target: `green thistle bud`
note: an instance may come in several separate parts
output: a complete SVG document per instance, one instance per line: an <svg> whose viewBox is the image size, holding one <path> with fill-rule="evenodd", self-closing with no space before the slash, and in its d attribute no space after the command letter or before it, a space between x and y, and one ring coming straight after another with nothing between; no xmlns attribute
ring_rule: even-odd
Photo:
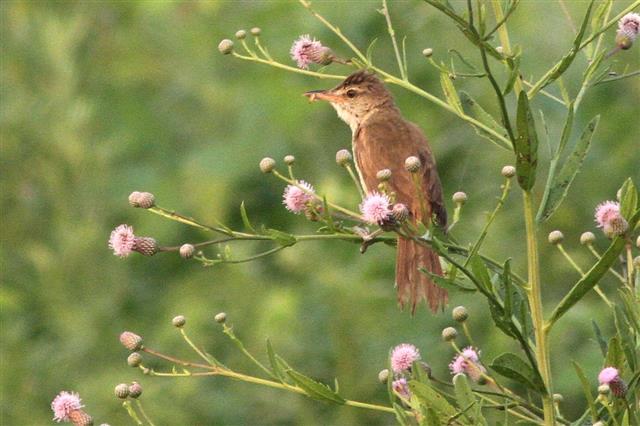
<svg viewBox="0 0 640 426"><path fill-rule="evenodd" d="M630 35L624 32L619 32L616 36L615 40L616 46L618 46L620 49L625 50L630 49L633 44L633 38L629 36Z"/></svg>
<svg viewBox="0 0 640 426"><path fill-rule="evenodd" d="M352 161L352 156L350 152L346 149L342 149L336 152L336 163L341 166L345 166L350 162Z"/></svg>
<svg viewBox="0 0 640 426"><path fill-rule="evenodd" d="M405 169L411 173L415 173L419 171L421 167L421 162L419 158L415 156L411 156L405 159Z"/></svg>
<svg viewBox="0 0 640 426"><path fill-rule="evenodd" d="M593 243L596 239L596 235L591 232L585 232L581 234L580 239L580 244L584 245L588 245Z"/></svg>
<svg viewBox="0 0 640 426"><path fill-rule="evenodd" d="M294 164L295 160L295 157L292 155L288 155L284 157L284 160L285 164L289 165L289 166Z"/></svg>
<svg viewBox="0 0 640 426"><path fill-rule="evenodd" d="M633 260L633 264L636 269L640 270L640 256L636 256Z"/></svg>
<svg viewBox="0 0 640 426"><path fill-rule="evenodd" d="M453 202L456 204L461 205L465 204L468 198L466 193L461 191L457 191L459 192L454 193L452 197Z"/></svg>
<svg viewBox="0 0 640 426"><path fill-rule="evenodd" d="M128 388L128 393L130 397L135 399L139 397L142 394L143 390L142 386L137 382L134 381Z"/></svg>
<svg viewBox="0 0 640 426"><path fill-rule="evenodd" d="M377 172L376 177L379 181L384 182L389 181L392 176L392 173L390 169L382 169Z"/></svg>
<svg viewBox="0 0 640 426"><path fill-rule="evenodd" d="M467 309L463 306L456 306L452 311L452 317L454 321L461 323L467 320L469 316L468 313Z"/></svg>
<svg viewBox="0 0 640 426"><path fill-rule="evenodd" d="M508 165L507 165L503 167L501 171L502 176L506 177L507 178L511 178L516 175L516 170L514 166Z"/></svg>
<svg viewBox="0 0 640 426"><path fill-rule="evenodd" d="M548 240L550 244L555 245L559 244L563 241L564 237L563 233L559 230L555 230L548 234Z"/></svg>
<svg viewBox="0 0 640 426"><path fill-rule="evenodd" d="M610 392L610 386L607 384L601 384L598 388L598 393L601 395L608 395Z"/></svg>
<svg viewBox="0 0 640 426"><path fill-rule="evenodd" d="M390 374L388 369L382 369L378 374L378 379L380 382L381 383L387 383L388 377L389 379L389 374Z"/></svg>
<svg viewBox="0 0 640 426"><path fill-rule="evenodd" d="M234 42L228 39L224 39L219 43L218 48L219 52L225 55L230 54L233 50Z"/></svg>
<svg viewBox="0 0 640 426"><path fill-rule="evenodd" d="M272 172L275 167L276 163L274 159L269 157L266 157L261 160L259 164L260 170L264 173L268 173Z"/></svg>
<svg viewBox="0 0 640 426"><path fill-rule="evenodd" d="M142 355L138 352L133 352L128 356L127 360L127 364L131 367L138 367L142 362Z"/></svg>
<svg viewBox="0 0 640 426"><path fill-rule="evenodd" d="M455 340L458 334L456 329L452 327L446 327L442 332L442 337L444 341L449 342Z"/></svg>
<svg viewBox="0 0 640 426"><path fill-rule="evenodd" d="M192 257L195 251L195 247L191 244L184 244L180 247L179 252L181 257L185 259L188 259Z"/></svg>
<svg viewBox="0 0 640 426"><path fill-rule="evenodd" d="M605 235L609 238L614 238L617 236L621 236L625 234L629 228L628 222L621 216L613 218L604 224L603 231Z"/></svg>
<svg viewBox="0 0 640 426"><path fill-rule="evenodd" d="M123 383L117 385L114 389L114 393L118 398L122 399L126 399L129 395L129 388L127 384Z"/></svg>
<svg viewBox="0 0 640 426"><path fill-rule="evenodd" d="M239 30L235 33L235 37L239 40L241 40L245 39L247 34L245 30Z"/></svg>
<svg viewBox="0 0 640 426"><path fill-rule="evenodd" d="M128 200L130 205L137 208L142 208L147 209L155 205L155 198L153 194L148 192L143 192L133 191L129 196Z"/></svg>
<svg viewBox="0 0 640 426"><path fill-rule="evenodd" d="M422 52L423 56L430 58L433 54L433 49L431 48L425 48Z"/></svg>
<svg viewBox="0 0 640 426"><path fill-rule="evenodd" d="M250 30L250 31L253 36L257 37L261 35L261 29L259 27L255 27Z"/></svg>
<svg viewBox="0 0 640 426"><path fill-rule="evenodd" d="M172 319L172 323L175 327L179 328L183 327L186 323L186 318L182 315L178 315Z"/></svg>
<svg viewBox="0 0 640 426"><path fill-rule="evenodd" d="M636 241L636 244L637 248L640 248L640 237L639 235Z"/></svg>
<svg viewBox="0 0 640 426"><path fill-rule="evenodd" d="M226 313L222 312L219 313L214 316L214 320L218 323L222 323L221 324L226 322L226 317L227 317Z"/></svg>
<svg viewBox="0 0 640 426"><path fill-rule="evenodd" d="M553 396L553 400L555 403L559 403L563 402L564 399L562 394L556 393L554 393Z"/></svg>

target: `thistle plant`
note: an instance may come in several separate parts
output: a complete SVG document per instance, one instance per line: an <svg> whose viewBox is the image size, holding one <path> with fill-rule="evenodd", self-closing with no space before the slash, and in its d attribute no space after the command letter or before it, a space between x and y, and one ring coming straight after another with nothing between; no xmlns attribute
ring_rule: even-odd
<svg viewBox="0 0 640 426"><path fill-rule="evenodd" d="M129 351L127 363L152 378L219 376L294 393L333 404L386 413L403 425L472 425L495 424L497 418L505 424L640 424L640 268L638 261L640 210L637 187L631 177L620 184L617 201L593 200L595 224L599 230L586 231L575 244L566 241L562 230L553 231L546 237L573 270L572 285L559 302L544 299L542 269L548 260L540 258L541 225L549 220L567 198L592 144L598 143L597 128L601 116L594 116L576 136L573 123L590 88L604 84L626 84L640 72L618 67L632 48L640 29L640 16L632 11L640 6L636 0L614 13L613 0L590 1L565 54L538 78L528 78L520 60L532 52L511 44L508 20L526 5L519 1L469 0L462 6L439 0L424 0L425 6L446 16L477 51L476 58L466 58L456 51L439 52L427 47L421 52L409 52L404 41L398 42L388 3L383 0L379 11L395 55L398 73L374 64L374 45L362 49L306 0L300 0L300 5L344 43L329 48L311 35L302 35L289 47L277 47L285 59L275 60L265 42L267 30L237 31L235 41L221 40L218 50L231 58L318 78L341 80L355 70L368 69L389 84L405 89L469 124L491 149L511 152L513 165L495 164L496 204L483 200L490 213L477 236L456 235L456 225L467 219L463 205L471 198L461 190L451 195L454 206L453 218L447 230L429 229L409 222L407 206L397 202L388 184L390 169L379 170L377 191L365 193L354 170L353 156L347 149L336 153L336 162L353 181L354 202L348 206L337 202L298 170L295 157L289 154L280 162L268 157L254 160L265 177L282 182L282 207L309 220L309 233L299 234L257 225L242 202L238 210L244 229L234 229L218 221L210 224L161 206L162 195L136 191L128 197L131 205L210 235L201 241L179 241L165 247L150 237L137 237L130 225L118 225L110 236L109 247L117 257L126 257L135 252L149 256L177 255L208 267L257 261L299 244L322 240L335 240L359 243L361 253L379 242L393 247L401 236L438 252L445 276L429 274L437 285L449 291L452 304L459 293L473 293L484 299L496 328L519 347L518 353L494 354L472 335L473 316L462 306L453 307L451 327L426 333L442 333L443 344L451 352L450 377L437 377L428 363L430 348L421 348L418 342L399 344L390 350L386 365L380 365L380 381L387 389L388 401L384 404L354 400L348 391L340 388L338 379L330 385L319 382L288 363L267 340L265 355L250 353L223 313L215 316L222 333L255 368L255 373L234 371L205 348L214 345L196 345L186 331L188 324L184 316L174 317L173 324L197 361L163 353L132 332L122 332L120 342ZM603 307L610 311L615 333L606 339L594 322L594 333L603 354L602 370L585 372L578 361L573 361L576 386L582 386L585 410L579 418L565 419L562 396L554 392L549 340L556 324L592 290L599 296ZM504 204L516 189L521 193L527 268L524 277L514 270L511 259L495 259L483 253L483 247ZM441 95L426 90L411 82L407 56L422 55L440 77ZM140 384L118 385L115 392L136 424L154 424L139 402ZM559 137L549 133L543 110L535 111L531 103L541 96L562 107L566 115ZM478 100L455 86L464 78L492 88L493 97ZM576 65L579 54L588 59L574 94L563 82L565 72ZM68 421L81 404L67 395L68 405L54 402L55 419ZM248 256L236 256L230 243L260 242L264 248ZM547 142L551 155L546 178L540 177L539 139ZM608 274L616 279L619 288L607 294L599 283ZM587 250L593 262L581 266L570 251ZM167 368L148 368L148 358L162 359ZM410 156L404 164L409 171L419 166L420 159ZM609 242L603 253L593 245L597 239ZM616 26L615 37L607 31ZM497 118L487 111L499 111Z"/></svg>

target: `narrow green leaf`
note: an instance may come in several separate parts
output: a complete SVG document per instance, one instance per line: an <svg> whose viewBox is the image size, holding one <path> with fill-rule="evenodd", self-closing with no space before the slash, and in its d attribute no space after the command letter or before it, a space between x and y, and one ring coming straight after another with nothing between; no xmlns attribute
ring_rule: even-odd
<svg viewBox="0 0 640 426"><path fill-rule="evenodd" d="M464 412L464 416L474 425L487 425L486 421L481 412L481 407L473 393L471 387L465 374L457 374L453 379L453 381L456 399L459 410L463 410L468 409Z"/></svg>
<svg viewBox="0 0 640 426"><path fill-rule="evenodd" d="M456 409L440 394L430 386L426 384L411 380L409 383L409 387L411 391L424 405L433 409L437 414L449 417L456 415Z"/></svg>
<svg viewBox="0 0 640 426"><path fill-rule="evenodd" d="M579 364L573 360L572 362L573 366L580 381L582 386L586 401L587 401L590 414L593 422L595 422L598 418L598 414L596 406L595 406L593 394L591 392L591 385L588 380Z"/></svg>
<svg viewBox="0 0 640 426"><path fill-rule="evenodd" d="M524 361L512 353L503 353L494 359L490 368L503 376L511 379L521 384L530 389L540 393L546 393L546 389L540 376Z"/></svg>
<svg viewBox="0 0 640 426"><path fill-rule="evenodd" d="M603 367L615 367L622 374L624 367L624 355L621 342L620 341L620 337L617 335L609 339L607 355L603 363Z"/></svg>
<svg viewBox="0 0 640 426"><path fill-rule="evenodd" d="M287 233L274 229L266 229L266 233L273 238L276 242L282 246L287 247L294 245L298 241L294 235Z"/></svg>
<svg viewBox="0 0 640 426"><path fill-rule="evenodd" d="M617 332L620 337L621 346L630 369L632 371L636 370L638 352L635 347L636 345L634 341L635 337L632 332L630 324L627 321L625 315L619 305L616 305L614 311L614 321Z"/></svg>
<svg viewBox="0 0 640 426"><path fill-rule="evenodd" d="M565 198L572 183L580 169L591 145L592 138L599 122L600 117L599 115L593 118L583 132L573 151L567 159L557 174L555 174L555 167L550 168L550 176L551 180L545 189L545 194L539 208L536 220L540 222L546 221L556 210ZM557 148L560 152L561 147ZM565 133L563 130L563 139ZM552 172L555 175L551 176Z"/></svg>
<svg viewBox="0 0 640 426"><path fill-rule="evenodd" d="M449 76L447 72L440 72L440 78L441 86L446 99L450 106L451 106L462 115L464 113L461 102L454 85Z"/></svg>
<svg viewBox="0 0 640 426"><path fill-rule="evenodd" d="M603 337L600 329L595 320L592 320L592 328L593 326L595 336L601 350L603 357L606 357L607 351L607 344Z"/></svg>
<svg viewBox="0 0 640 426"><path fill-rule="evenodd" d="M441 423L436 411L429 407L427 407L425 415L425 422L426 422L425 426L441 426Z"/></svg>
<svg viewBox="0 0 640 426"><path fill-rule="evenodd" d="M619 296L623 303L624 307L624 311L627 318L631 326L635 331L636 334L640 335L640 304L636 303L635 297L631 291L628 287L624 287L618 290ZM638 273L636 277L640 276Z"/></svg>
<svg viewBox="0 0 640 426"><path fill-rule="evenodd" d="M511 259L507 259L504 264L502 276L502 284L504 288L504 313L505 317L510 318L512 317L513 309L513 304L512 302L514 294L512 293L515 291L517 296L517 292L512 285L511 278L510 267Z"/></svg>
<svg viewBox="0 0 640 426"><path fill-rule="evenodd" d="M474 287L468 286L464 284L458 280L451 280L450 278L446 278L437 274L432 273L424 268L420 268L419 271L429 276L436 285L446 290L457 292L475 292L478 290Z"/></svg>
<svg viewBox="0 0 640 426"><path fill-rule="evenodd" d="M316 381L294 370L288 370L287 373L294 382L307 393L308 396L315 399L338 404L343 404L347 401L335 392L328 386L322 383Z"/></svg>
<svg viewBox="0 0 640 426"><path fill-rule="evenodd" d="M404 408L398 404L394 402L393 405L394 410L396 419L401 426L410 426L411 422L409 417L406 413Z"/></svg>
<svg viewBox="0 0 640 426"><path fill-rule="evenodd" d="M473 274L483 287L482 289L478 289L486 293L493 294L493 286L487 269L485 264L481 258L477 255L473 255L470 259L470 264Z"/></svg>
<svg viewBox="0 0 640 426"><path fill-rule="evenodd" d="M535 122L529 106L529 101L524 90L518 95L517 122L518 135L515 141L516 167L518 181L521 187L526 191L530 190L535 184L537 161L538 140L535 128Z"/></svg>
<svg viewBox="0 0 640 426"><path fill-rule="evenodd" d="M269 339L267 339L267 351L272 371L279 380L284 383L286 377L284 371L279 364L276 359L276 355Z"/></svg>
<svg viewBox="0 0 640 426"><path fill-rule="evenodd" d="M567 115L561 136L559 144L557 148L555 156L560 157L570 137L572 130L574 115L574 103L570 103Z"/></svg>
<svg viewBox="0 0 640 426"><path fill-rule="evenodd" d="M245 227L246 228L255 234L257 234L256 230L251 223L248 217L248 215L246 211L245 203L246 202L242 201L240 206L240 210L243 223Z"/></svg>
<svg viewBox="0 0 640 426"><path fill-rule="evenodd" d="M517 57L507 59L507 62L511 70L509 76L507 83L503 91L504 97L512 91L516 81L520 74L520 68L519 70L520 62L520 56L515 56Z"/></svg>
<svg viewBox="0 0 640 426"><path fill-rule="evenodd" d="M624 183L620 190L621 197L620 198L620 210L623 217L628 220L636 210L638 207L638 194L635 186L630 177Z"/></svg>
<svg viewBox="0 0 640 426"><path fill-rule="evenodd" d="M485 110L465 91L460 91L460 97L463 108L466 114L471 116L494 131L508 139L508 135L505 129ZM502 142L497 142L493 137L493 136L481 129L474 126L474 128L479 135L498 145L503 146Z"/></svg>

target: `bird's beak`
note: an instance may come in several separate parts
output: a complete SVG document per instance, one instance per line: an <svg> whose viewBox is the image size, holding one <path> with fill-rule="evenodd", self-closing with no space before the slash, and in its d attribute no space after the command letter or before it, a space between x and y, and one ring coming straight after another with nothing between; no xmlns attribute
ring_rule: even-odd
<svg viewBox="0 0 640 426"><path fill-rule="evenodd" d="M308 97L310 101L321 100L327 101L333 103L337 103L341 101L341 97L332 93L330 90L314 90L303 93L305 94L303 95Z"/></svg>

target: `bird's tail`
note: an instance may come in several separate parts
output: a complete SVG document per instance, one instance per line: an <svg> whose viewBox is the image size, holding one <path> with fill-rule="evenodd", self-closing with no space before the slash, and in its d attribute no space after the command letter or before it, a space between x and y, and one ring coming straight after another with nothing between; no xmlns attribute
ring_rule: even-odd
<svg viewBox="0 0 640 426"><path fill-rule="evenodd" d="M437 253L429 248L403 238L398 238L396 265L396 285L399 304L404 308L405 304L410 304L412 314L414 313L418 302L422 299L426 301L433 312L443 309L448 299L446 290L436 285L428 274L418 271L421 267L434 274L442 275L442 270Z"/></svg>

